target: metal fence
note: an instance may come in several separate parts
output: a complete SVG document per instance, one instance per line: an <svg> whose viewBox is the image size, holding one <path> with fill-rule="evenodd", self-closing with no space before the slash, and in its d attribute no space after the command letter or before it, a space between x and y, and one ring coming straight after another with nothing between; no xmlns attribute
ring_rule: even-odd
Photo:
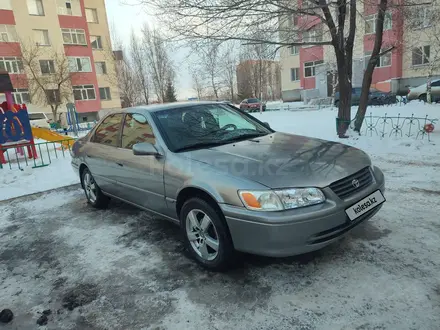
<svg viewBox="0 0 440 330"><path fill-rule="evenodd" d="M371 113L365 117L361 131L361 135L372 136L380 136L381 138L394 136L397 137L412 137L424 139L426 136L429 142L430 141L431 133L426 128L426 124L436 124L439 119L428 118L428 114L424 117L414 117L414 113L409 117L403 117L398 114L398 116L387 116L387 112L382 116L373 116ZM351 122L350 127L354 128L355 119Z"/></svg>
<svg viewBox="0 0 440 330"><path fill-rule="evenodd" d="M27 147L22 147L23 152L21 153L19 148L4 148L0 149L0 152L3 152L6 160L6 164L0 164L0 169L7 168L12 169L14 168L23 170L25 166L32 166L32 168L38 168L47 166L51 164L53 159L65 158L66 153L70 155L70 151L75 139L70 138L70 139L55 141L35 143L35 146L38 157L36 158L29 158L27 151Z"/></svg>

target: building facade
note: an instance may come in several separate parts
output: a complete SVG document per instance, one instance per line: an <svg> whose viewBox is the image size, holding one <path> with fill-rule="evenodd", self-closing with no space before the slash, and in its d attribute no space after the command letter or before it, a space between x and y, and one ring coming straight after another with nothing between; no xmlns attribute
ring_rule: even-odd
<svg viewBox="0 0 440 330"><path fill-rule="evenodd" d="M412 12L404 12L399 8L390 8L385 17L382 50L393 49L382 56L373 74L372 87L385 91L401 94L405 94L410 86L417 86L427 82L427 75L436 78L440 75L440 44L437 39L440 34L440 22L433 18L432 13L440 12L438 0L434 0L431 4L421 7L415 7ZM331 96L334 82L333 75L337 73L335 56L332 46L308 46L285 48L281 49L280 57L282 84L282 96L285 101L292 101L304 99L306 95L312 95L316 97L324 97ZM377 5L369 6L367 1L358 7L357 27L353 58L353 87L361 87L363 74L374 44L375 34L375 22L377 15ZM306 16L280 21L282 31L289 23L294 29L296 24L301 26L302 35L298 36L298 40L316 42L331 39L319 22Z"/></svg>
<svg viewBox="0 0 440 330"><path fill-rule="evenodd" d="M16 103L27 103L30 111L46 112L51 115L51 102L60 104L58 111L62 113L66 111L65 103L74 102L81 121L94 121L99 110L121 107L119 93L116 82L115 66L111 46L109 29L104 0L0 0L0 70L5 70L9 72L14 88L13 95ZM45 85L39 91L39 84Z"/></svg>

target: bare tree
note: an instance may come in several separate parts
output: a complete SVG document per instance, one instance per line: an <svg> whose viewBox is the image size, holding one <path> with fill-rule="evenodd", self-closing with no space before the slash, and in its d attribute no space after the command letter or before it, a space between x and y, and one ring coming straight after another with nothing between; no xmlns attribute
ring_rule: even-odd
<svg viewBox="0 0 440 330"><path fill-rule="evenodd" d="M151 28L145 24L142 30L143 36L142 40L144 47L146 63L144 64L148 65L154 91L159 102L164 102L166 94L167 82L174 79L174 71L167 50L166 42L164 38L157 29Z"/></svg>
<svg viewBox="0 0 440 330"><path fill-rule="evenodd" d="M199 44L199 54L201 62L201 68L206 80L208 82L214 96L217 101L219 98L219 92L221 88L221 81L220 77L221 67L221 49L220 47L221 43L208 39Z"/></svg>
<svg viewBox="0 0 440 330"><path fill-rule="evenodd" d="M131 107L143 102L142 101L142 85L139 80L139 76L134 67L127 59L124 58L116 61L116 74L114 78L117 82L119 89L123 107Z"/></svg>
<svg viewBox="0 0 440 330"><path fill-rule="evenodd" d="M207 2L196 0L140 0L141 3L147 4L156 9L158 18L180 39L208 39L217 41L238 40L250 44L269 44L278 47L306 46L311 45L330 45L334 50L336 60L340 97L338 116L339 120L337 132L340 137L344 137L351 118L352 72L354 44L357 24L358 6L362 6L366 0L314 0L292 1L286 0L276 1L244 0L240 1L220 0ZM407 6L410 0L396 2L395 6ZM372 55L372 61L376 60L381 51L379 47L379 52ZM265 33L255 36L255 27ZM379 6L383 6L384 0L380 0ZM374 69L373 65L367 74ZM369 80L367 76L365 82Z"/></svg>
<svg viewBox="0 0 440 330"><path fill-rule="evenodd" d="M31 41L27 42L21 42L22 61L23 69L27 76L28 83L31 101L34 104L42 106L50 106L54 122L61 122L57 112L63 104L73 101L72 85L71 80L73 76L81 75L81 73L72 73L69 69L69 59L64 53L53 49L41 46Z"/></svg>
<svg viewBox="0 0 440 330"><path fill-rule="evenodd" d="M146 48L147 46L142 44L135 34L132 29L130 40L130 49L131 61L133 66L133 70L137 78L138 83L141 90L142 100L142 104L149 104L150 92L149 70L147 58L148 49Z"/></svg>
<svg viewBox="0 0 440 330"><path fill-rule="evenodd" d="M230 43L226 44L222 52L221 61L221 69L220 73L224 84L228 88L229 92L230 101L234 102L235 98L234 88L236 80L237 55L236 50L236 43L232 42L228 42Z"/></svg>
<svg viewBox="0 0 440 330"><path fill-rule="evenodd" d="M196 91L198 100L202 100L204 95L205 87L205 83L203 79L202 73L201 71L195 63L194 65L190 67L190 69L192 80L193 89Z"/></svg>

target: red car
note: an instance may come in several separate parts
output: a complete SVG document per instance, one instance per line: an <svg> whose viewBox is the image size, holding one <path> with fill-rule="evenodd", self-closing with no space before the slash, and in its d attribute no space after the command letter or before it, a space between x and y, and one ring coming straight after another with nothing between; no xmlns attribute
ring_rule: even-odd
<svg viewBox="0 0 440 330"><path fill-rule="evenodd" d="M259 99L255 98L244 99L240 104L240 110L242 110L248 112L259 112L260 110L260 106L261 102ZM262 106L262 110L264 111L266 110L266 106L263 102Z"/></svg>

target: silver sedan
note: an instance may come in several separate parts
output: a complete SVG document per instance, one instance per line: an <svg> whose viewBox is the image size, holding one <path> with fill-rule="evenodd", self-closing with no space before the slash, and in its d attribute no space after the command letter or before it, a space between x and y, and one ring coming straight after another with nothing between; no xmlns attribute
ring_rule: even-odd
<svg viewBox="0 0 440 330"><path fill-rule="evenodd" d="M72 166L79 176L88 201L93 207L102 208L108 205L110 198L118 199L154 213L181 226L186 246L194 259L205 267L215 270L225 270L235 261L236 251L276 257L290 256L319 249L337 240L351 229L374 215L384 204L384 176L380 169L372 165L369 157L360 150L343 144L273 131L268 125L233 107L215 102L187 102L131 108L104 117L87 136L77 140L72 149Z"/></svg>

